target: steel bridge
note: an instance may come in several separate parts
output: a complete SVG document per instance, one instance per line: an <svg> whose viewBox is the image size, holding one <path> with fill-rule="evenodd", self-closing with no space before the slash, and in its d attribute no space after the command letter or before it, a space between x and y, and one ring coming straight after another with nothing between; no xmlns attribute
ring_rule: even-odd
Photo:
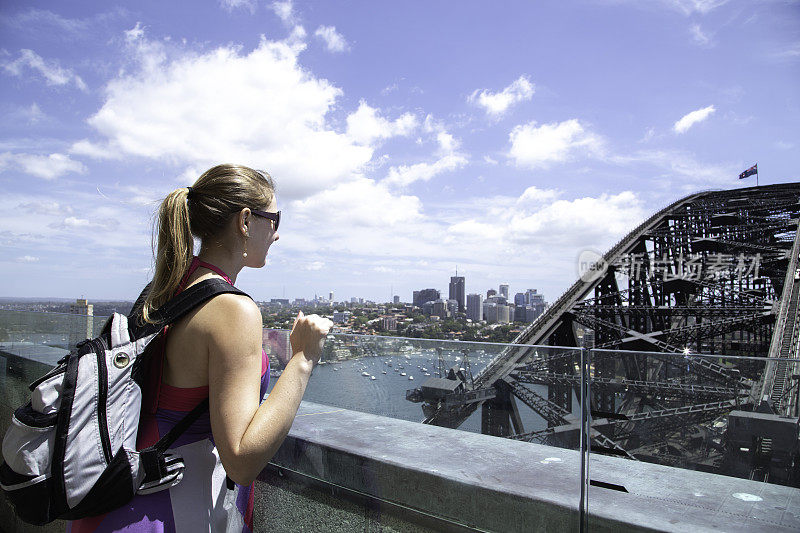
<svg viewBox="0 0 800 533"><path fill-rule="evenodd" d="M800 233L800 182L731 190L701 192L684 197L655 213L587 267L583 276L456 394L423 402L426 423L456 428L480 407L483 433L562 446L577 446L578 426L573 401L580 382L579 361L587 340L591 359L592 448L596 451L644 460L768 478L781 483L798 484L797 428L800 367L787 360L798 357L798 313ZM526 433L517 408L518 400L547 421L547 429ZM529 385L547 385L546 397ZM554 346L544 351L519 344Z"/></svg>

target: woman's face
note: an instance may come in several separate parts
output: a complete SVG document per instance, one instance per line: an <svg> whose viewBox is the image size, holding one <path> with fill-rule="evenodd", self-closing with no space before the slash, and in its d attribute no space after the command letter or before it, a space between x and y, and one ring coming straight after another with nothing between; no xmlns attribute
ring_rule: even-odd
<svg viewBox="0 0 800 533"><path fill-rule="evenodd" d="M246 266L257 268L263 267L266 262L266 256L271 245L280 238L278 232L274 230L274 222L267 218L255 215L251 213L248 223L249 235L247 242L247 248L248 256L246 260ZM274 194L271 204L264 211L275 213L277 212L277 204Z"/></svg>

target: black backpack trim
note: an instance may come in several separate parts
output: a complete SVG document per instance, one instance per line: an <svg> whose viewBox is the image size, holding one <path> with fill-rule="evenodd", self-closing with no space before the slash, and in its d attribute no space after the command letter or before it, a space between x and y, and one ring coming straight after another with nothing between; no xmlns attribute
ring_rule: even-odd
<svg viewBox="0 0 800 533"><path fill-rule="evenodd" d="M69 509L66 493L64 470L64 463L69 424L75 392L78 373L78 364L81 356L92 352L92 345L85 341L78 344L78 352L68 354L67 365L62 386L61 401L59 408L52 458L50 481L53 487L54 506L51 510L54 518L62 514Z"/></svg>

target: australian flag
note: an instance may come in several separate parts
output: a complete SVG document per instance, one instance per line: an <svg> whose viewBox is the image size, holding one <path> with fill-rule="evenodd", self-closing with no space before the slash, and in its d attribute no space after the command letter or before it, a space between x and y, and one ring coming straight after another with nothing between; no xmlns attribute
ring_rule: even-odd
<svg viewBox="0 0 800 533"><path fill-rule="evenodd" d="M748 177L754 175L758 174L757 164L756 164L746 170L739 175L739 179L743 179Z"/></svg>

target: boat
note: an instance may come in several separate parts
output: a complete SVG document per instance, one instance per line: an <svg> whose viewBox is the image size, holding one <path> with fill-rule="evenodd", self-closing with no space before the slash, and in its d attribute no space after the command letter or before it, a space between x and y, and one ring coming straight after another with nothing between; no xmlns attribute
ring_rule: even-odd
<svg viewBox="0 0 800 533"><path fill-rule="evenodd" d="M368 377L371 375L369 374L368 373L364 371L363 373L362 371L362 376Z"/></svg>
<svg viewBox="0 0 800 533"><path fill-rule="evenodd" d="M405 376L408 375L404 372L400 373L401 376Z"/></svg>
<svg viewBox="0 0 800 533"><path fill-rule="evenodd" d="M383 373L384 375L388 373L386 371L382 371L382 375Z"/></svg>
<svg viewBox="0 0 800 533"><path fill-rule="evenodd" d="M374 376L370 376L371 380L375 380L377 378Z"/></svg>
<svg viewBox="0 0 800 533"><path fill-rule="evenodd" d="M409 380L413 380L414 378L413 376L409 376L408 378Z"/></svg>

